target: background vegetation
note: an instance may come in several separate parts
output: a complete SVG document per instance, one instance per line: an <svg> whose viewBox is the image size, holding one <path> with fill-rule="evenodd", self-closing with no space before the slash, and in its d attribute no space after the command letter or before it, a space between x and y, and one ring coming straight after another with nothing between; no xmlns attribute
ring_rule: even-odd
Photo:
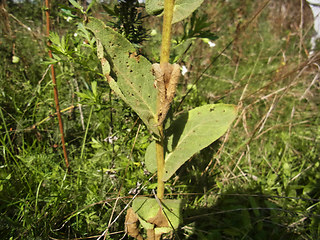
<svg viewBox="0 0 320 240"><path fill-rule="evenodd" d="M300 1L270 1L265 8L262 1L211 1L207 0L192 17L174 26L172 59L189 69L180 84L173 108L175 114L208 103L222 102L239 105L239 116L225 136L196 155L165 185L168 197L185 199L184 224L171 238L176 239L320 239L320 228L319 117L319 55L308 56L309 39L312 34L311 10L306 7L301 12ZM51 19L53 28L51 38L54 61L47 58L43 1L22 1L18 3L2 1L1 12L0 54L2 58L0 69L0 203L0 235L5 239L82 239L99 238L103 233L107 233L106 239L120 239L125 236L123 210L137 192L152 196L156 181L144 168L144 154L151 136L137 116L112 92L101 75L93 37L82 25L82 16L66 1L52 1ZM141 53L154 62L159 61L161 19L146 15L142 4L134 15L126 15L126 6L112 3L94 3L90 14L103 19L137 45ZM53 98L52 84L48 67L53 62L56 68L60 101L70 165L69 172L65 167ZM213 37L212 33L219 37L212 48L201 37Z"/></svg>

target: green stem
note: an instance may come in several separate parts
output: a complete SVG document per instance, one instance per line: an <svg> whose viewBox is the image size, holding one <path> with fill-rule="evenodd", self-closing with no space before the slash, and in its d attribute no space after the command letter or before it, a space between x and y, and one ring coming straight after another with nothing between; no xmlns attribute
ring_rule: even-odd
<svg viewBox="0 0 320 240"><path fill-rule="evenodd" d="M160 65L163 71L165 67L169 61L170 55L171 34L171 30L172 20L173 14L174 0L165 0L164 7L163 27L162 36L162 40L160 60ZM165 166L164 153L164 137L163 128L162 124L157 128L159 129L160 137L159 141L156 142L156 147L157 169L157 176L158 180L157 189L157 196L161 201L164 196L164 183L163 178ZM158 116L161 108L160 95L158 91L157 106L157 110Z"/></svg>
<svg viewBox="0 0 320 240"><path fill-rule="evenodd" d="M161 200L163 199L164 193L164 181L162 180L163 178L165 166L164 154L163 127L161 126L159 126L159 131L161 135L160 136L160 140L156 142L156 149L157 167L157 197Z"/></svg>
<svg viewBox="0 0 320 240"><path fill-rule="evenodd" d="M94 107L92 104L90 111L88 119L88 122L86 128L84 137L82 146L81 151L80 159L82 159L84 152L85 145L88 132L91 119Z"/></svg>
<svg viewBox="0 0 320 240"><path fill-rule="evenodd" d="M3 113L0 107L0 112L1 118L3 122L3 124L5 131L5 135L7 138L7 140L11 148L12 154L14 151L14 149L11 139L7 126ZM5 140L5 138L2 139Z"/></svg>
<svg viewBox="0 0 320 240"><path fill-rule="evenodd" d="M162 36L161 54L160 57L160 64L163 65L167 64L169 61L170 54L171 36L171 29L173 14L174 0L165 0L164 7L163 27Z"/></svg>

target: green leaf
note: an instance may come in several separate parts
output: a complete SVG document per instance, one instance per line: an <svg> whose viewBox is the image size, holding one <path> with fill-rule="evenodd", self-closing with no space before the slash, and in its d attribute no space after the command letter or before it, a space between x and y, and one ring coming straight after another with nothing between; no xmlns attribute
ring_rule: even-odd
<svg viewBox="0 0 320 240"><path fill-rule="evenodd" d="M73 0L69 0L70 3L76 8L80 10L82 11L80 12L83 12L83 8L77 1Z"/></svg>
<svg viewBox="0 0 320 240"><path fill-rule="evenodd" d="M60 46L61 45L60 40L60 38L58 34L54 32L50 32L49 36L49 40L53 43L52 44L58 45L56 46Z"/></svg>
<svg viewBox="0 0 320 240"><path fill-rule="evenodd" d="M97 0L92 0L87 9L86 8L86 13L90 12L89 11L95 3L96 1Z"/></svg>
<svg viewBox="0 0 320 240"><path fill-rule="evenodd" d="M148 14L154 15L158 15L162 13L164 9L164 0L146 0L145 5L146 10Z"/></svg>
<svg viewBox="0 0 320 240"><path fill-rule="evenodd" d="M98 42L102 44L104 50L101 54L101 46L98 45L99 55L103 55L105 57L98 56L99 58L108 63L104 66L105 70L104 75L108 81L112 89L135 111L150 130L159 135L157 126L156 101L157 93L154 87L154 77L151 70L153 65L144 57L136 53L136 49L134 47L128 40L98 19L90 18L86 27L93 32ZM108 69L109 64L111 69L109 76Z"/></svg>
<svg viewBox="0 0 320 240"><path fill-rule="evenodd" d="M119 17L119 16L114 10L114 6L110 6L106 4L102 4L104 5L101 5L104 11L110 15L114 17Z"/></svg>
<svg viewBox="0 0 320 240"><path fill-rule="evenodd" d="M174 10L173 15L172 24L181 21L191 15L203 2L203 0L176 0L174 6ZM164 4L164 0L146 0L146 11L150 14L154 15L158 15L162 13L163 12Z"/></svg>
<svg viewBox="0 0 320 240"><path fill-rule="evenodd" d="M18 63L20 60L20 58L16 56L12 56L12 63Z"/></svg>
<svg viewBox="0 0 320 240"><path fill-rule="evenodd" d="M77 26L77 30L80 31L81 35L83 36L88 40L90 40L91 39L90 34L90 32L86 30L83 24L82 23L78 23Z"/></svg>
<svg viewBox="0 0 320 240"><path fill-rule="evenodd" d="M153 173L157 171L157 167L156 152L156 142L154 141L152 141L148 147L145 154L145 161L146 167L149 172Z"/></svg>
<svg viewBox="0 0 320 240"><path fill-rule="evenodd" d="M76 18L77 16L73 14L72 13L70 9L67 9L61 8L61 12L63 16L67 17L71 17Z"/></svg>
<svg viewBox="0 0 320 240"><path fill-rule="evenodd" d="M173 122L169 128L165 130L165 172L163 181L167 181L182 165L196 153L221 137L226 131L237 115L236 107L234 105L220 104L209 104L193 109L186 113L181 115L178 119ZM154 172L156 169L155 148L155 144L153 141L146 150L146 166L149 172Z"/></svg>
<svg viewBox="0 0 320 240"><path fill-rule="evenodd" d="M97 82L95 81L94 80L91 84L92 92L95 98L96 97L98 96L97 89Z"/></svg>
<svg viewBox="0 0 320 240"><path fill-rule="evenodd" d="M202 4L203 0L177 0L176 2L175 0L174 13L172 23L175 23L181 21L189 16Z"/></svg>
<svg viewBox="0 0 320 240"><path fill-rule="evenodd" d="M102 44L98 39L97 42L97 55L101 62L102 69L104 77L106 75L110 75L111 68L109 63L104 57L104 49Z"/></svg>
<svg viewBox="0 0 320 240"><path fill-rule="evenodd" d="M136 214L138 214L140 222L145 229L153 229L154 227L152 223L151 225L148 221L156 216L160 209L161 208L157 199L150 198L144 197L138 197L134 199L132 207ZM166 233L173 230L173 229L177 229L182 219L182 210L183 202L180 198L179 200L166 199L161 202L162 209L170 227L163 227L155 228L155 232L158 233L163 232L161 233Z"/></svg>
<svg viewBox="0 0 320 240"><path fill-rule="evenodd" d="M94 101L95 99L94 95L90 91L86 90L85 92L76 92L77 96L78 96L83 100L87 99L90 100Z"/></svg>

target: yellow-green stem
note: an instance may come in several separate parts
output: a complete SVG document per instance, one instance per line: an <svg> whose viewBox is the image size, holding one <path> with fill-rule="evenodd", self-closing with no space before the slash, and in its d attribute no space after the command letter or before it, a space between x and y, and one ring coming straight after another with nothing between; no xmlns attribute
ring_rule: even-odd
<svg viewBox="0 0 320 240"><path fill-rule="evenodd" d="M162 40L160 60L160 65L163 71L166 65L169 61L170 54L171 34L171 27L173 14L174 0L165 0L164 7L163 27L162 36ZM164 141L163 128L162 124L158 127L160 134L160 140L156 144L157 171L158 184L157 187L157 197L161 200L164 196L164 183L163 178L165 166L164 153ZM161 103L159 93L158 95L157 106L157 111L159 115L160 109Z"/></svg>
<svg viewBox="0 0 320 240"><path fill-rule="evenodd" d="M163 27L162 34L162 43L161 47L160 64L164 65L169 62L170 53L171 37L171 28L173 15L174 1L175 0L165 0L164 7Z"/></svg>
<svg viewBox="0 0 320 240"><path fill-rule="evenodd" d="M163 179L165 164L164 158L163 133L163 127L161 126L159 126L159 131L161 135L160 138L160 140L156 142L156 149L157 167L157 196L160 200L163 199L164 193L164 181L161 179Z"/></svg>

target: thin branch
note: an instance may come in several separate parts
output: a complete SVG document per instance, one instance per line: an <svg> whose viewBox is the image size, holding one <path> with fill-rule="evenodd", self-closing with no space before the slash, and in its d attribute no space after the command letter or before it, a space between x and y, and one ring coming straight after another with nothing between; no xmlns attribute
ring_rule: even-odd
<svg viewBox="0 0 320 240"><path fill-rule="evenodd" d="M62 120L60 112L59 100L58 95L58 91L56 81L54 65L52 63L51 66L51 71L53 86L55 103L56 105L56 110L59 124L59 128L61 136L62 147L66 165L67 169L69 166L69 165L66 147L65 144L64 133ZM46 32L48 37L49 37L50 29L50 21L49 4L49 0L45 0L46 8ZM50 58L54 58L53 57L51 50L49 50L48 53ZM51 44L49 40L48 42L48 46L52 45Z"/></svg>

